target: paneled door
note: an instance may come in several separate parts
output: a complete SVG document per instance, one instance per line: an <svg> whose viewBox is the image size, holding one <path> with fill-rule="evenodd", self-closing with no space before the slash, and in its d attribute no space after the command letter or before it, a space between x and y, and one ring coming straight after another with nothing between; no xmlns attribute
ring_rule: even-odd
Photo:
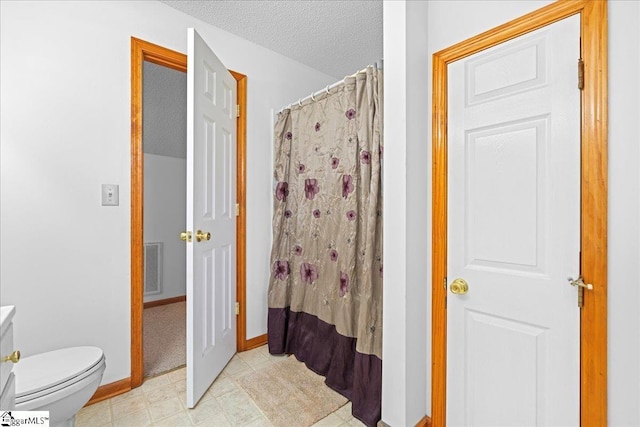
<svg viewBox="0 0 640 427"><path fill-rule="evenodd" d="M236 290L236 215L235 211L236 195L236 81L196 31L190 27L188 34L187 88L187 234L183 236L187 244L187 405L192 409L236 352L236 319L235 312Z"/></svg>
<svg viewBox="0 0 640 427"><path fill-rule="evenodd" d="M580 379L578 286L569 284L568 278L577 279L579 274L580 246L580 92L578 88L578 61L580 54L580 17L574 16L456 62L449 65L448 84L449 97L448 208L447 323L447 426L579 426Z"/></svg>

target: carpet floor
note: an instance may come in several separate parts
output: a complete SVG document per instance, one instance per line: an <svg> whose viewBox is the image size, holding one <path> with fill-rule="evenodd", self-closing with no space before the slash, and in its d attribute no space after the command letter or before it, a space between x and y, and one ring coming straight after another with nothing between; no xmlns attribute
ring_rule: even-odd
<svg viewBox="0 0 640 427"><path fill-rule="evenodd" d="M297 361L295 357L291 356L280 362L268 364L260 367L253 372L236 378L236 382L253 400L274 426L310 426L338 409L347 403L347 399L324 384L324 377L317 374L307 368L304 363Z"/></svg>
<svg viewBox="0 0 640 427"><path fill-rule="evenodd" d="M148 377L158 375L186 364L186 303L185 301L144 309L143 314L143 339L144 361L144 375Z"/></svg>

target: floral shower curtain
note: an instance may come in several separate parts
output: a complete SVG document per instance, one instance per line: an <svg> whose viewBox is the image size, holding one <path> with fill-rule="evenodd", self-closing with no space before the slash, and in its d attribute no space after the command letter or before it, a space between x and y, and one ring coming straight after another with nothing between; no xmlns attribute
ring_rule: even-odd
<svg viewBox="0 0 640 427"><path fill-rule="evenodd" d="M352 401L353 415L372 427L380 420L382 359L382 190L381 186L382 132L382 71L369 66L366 71L346 78L342 85L280 113L275 128L275 180L271 277L269 285L268 339L269 351L273 354L292 353L314 371L326 377L326 384Z"/></svg>

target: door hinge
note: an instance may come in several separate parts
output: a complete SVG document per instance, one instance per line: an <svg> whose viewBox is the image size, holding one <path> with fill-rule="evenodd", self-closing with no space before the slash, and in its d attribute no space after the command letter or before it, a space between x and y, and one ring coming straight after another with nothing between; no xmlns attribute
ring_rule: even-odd
<svg viewBox="0 0 640 427"><path fill-rule="evenodd" d="M236 203L236 217L240 216L240 207L239 203Z"/></svg>
<svg viewBox="0 0 640 427"><path fill-rule="evenodd" d="M584 62L581 57L578 61L578 89L583 91L584 87Z"/></svg>
<svg viewBox="0 0 640 427"><path fill-rule="evenodd" d="M240 106L238 103L236 106L236 117L239 118L240 116Z"/></svg>
<svg viewBox="0 0 640 427"><path fill-rule="evenodd" d="M238 315L240 314L240 306L239 302L236 302L235 305L235 314Z"/></svg>

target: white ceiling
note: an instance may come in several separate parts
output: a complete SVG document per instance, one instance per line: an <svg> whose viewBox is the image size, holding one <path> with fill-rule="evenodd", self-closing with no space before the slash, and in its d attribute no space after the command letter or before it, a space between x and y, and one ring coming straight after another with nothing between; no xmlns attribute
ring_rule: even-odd
<svg viewBox="0 0 640 427"><path fill-rule="evenodd" d="M165 4L229 32L279 53L339 79L381 59L383 54L382 37L382 0L210 0L206 1L190 0L160 0Z"/></svg>

